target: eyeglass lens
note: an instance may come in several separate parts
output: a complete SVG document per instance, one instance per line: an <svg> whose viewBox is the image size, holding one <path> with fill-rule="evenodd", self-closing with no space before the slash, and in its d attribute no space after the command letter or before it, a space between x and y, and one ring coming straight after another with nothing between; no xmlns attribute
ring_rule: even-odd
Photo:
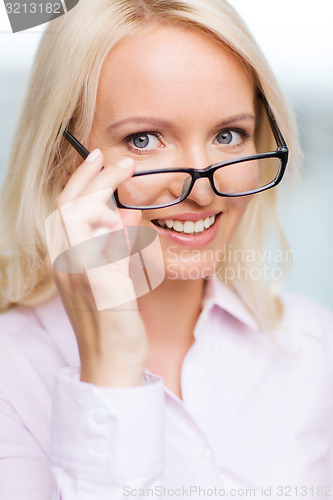
<svg viewBox="0 0 333 500"><path fill-rule="evenodd" d="M120 203L126 206L140 207L148 206L155 207L174 203L178 200L187 197L192 181L191 174L184 172L159 172L140 176L135 176L120 185L117 190ZM217 192L222 195L239 195L251 191L258 190L274 181L279 173L281 162L279 158L273 157L245 161L221 167L216 170L213 175L213 181ZM198 179L202 186L202 182L209 183L209 179ZM145 167L145 171L150 170ZM196 189L194 184L192 189Z"/></svg>

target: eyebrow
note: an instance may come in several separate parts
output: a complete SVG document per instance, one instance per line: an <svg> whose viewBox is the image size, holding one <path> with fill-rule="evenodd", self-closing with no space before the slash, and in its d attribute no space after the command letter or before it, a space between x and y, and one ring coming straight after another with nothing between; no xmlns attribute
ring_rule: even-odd
<svg viewBox="0 0 333 500"><path fill-rule="evenodd" d="M226 126L230 125L236 122L246 120L253 121L255 125L257 122L257 118L255 114L251 113L244 113L229 118L219 123L218 124L217 126L222 128Z"/></svg>
<svg viewBox="0 0 333 500"><path fill-rule="evenodd" d="M173 128L173 123L166 120L156 118L148 117L142 116L144 117L130 117L110 124L108 127L109 130L114 130L114 129L127 124L146 124L157 128L161 127L168 128ZM248 120L252 121L256 124L257 120L256 116L252 113L244 113L229 118L218 123L216 126L220 128L230 125L235 122L244 120Z"/></svg>

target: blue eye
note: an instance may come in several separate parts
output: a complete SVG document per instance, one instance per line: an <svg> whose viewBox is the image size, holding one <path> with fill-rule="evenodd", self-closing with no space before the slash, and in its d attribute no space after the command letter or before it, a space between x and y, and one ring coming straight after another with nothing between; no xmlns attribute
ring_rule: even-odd
<svg viewBox="0 0 333 500"><path fill-rule="evenodd" d="M141 149L141 148L145 148L148 146L149 142L149 135L147 134L142 134L135 136L132 140L134 146Z"/></svg>
<svg viewBox="0 0 333 500"><path fill-rule="evenodd" d="M237 144L242 141L241 140L241 134L235 131L234 131L226 130L228 131L223 131L218 134L216 138L219 143L227 145L234 144L232 145Z"/></svg>
<svg viewBox="0 0 333 500"><path fill-rule="evenodd" d="M150 151L152 151L160 146L160 142L157 136L157 133L139 133L137 134L133 134L129 139L129 143L132 143L132 146L133 150Z"/></svg>

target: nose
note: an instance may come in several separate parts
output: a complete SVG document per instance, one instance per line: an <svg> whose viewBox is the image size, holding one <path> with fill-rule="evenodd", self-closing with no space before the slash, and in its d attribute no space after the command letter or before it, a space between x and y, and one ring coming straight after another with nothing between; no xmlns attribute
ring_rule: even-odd
<svg viewBox="0 0 333 500"><path fill-rule="evenodd" d="M208 178L200 178L195 181L189 194L186 199L192 201L198 205L203 206L209 205L213 200L215 196L211 186ZM205 152L204 148L195 148L188 152L180 157L179 156L178 165L184 168L201 169L206 167L210 165L210 160ZM186 182L184 188L188 187Z"/></svg>
<svg viewBox="0 0 333 500"><path fill-rule="evenodd" d="M209 180L206 178L200 178L195 181L195 183L186 199L194 202L198 205L202 206L206 206L210 204L213 200L215 196L210 184Z"/></svg>

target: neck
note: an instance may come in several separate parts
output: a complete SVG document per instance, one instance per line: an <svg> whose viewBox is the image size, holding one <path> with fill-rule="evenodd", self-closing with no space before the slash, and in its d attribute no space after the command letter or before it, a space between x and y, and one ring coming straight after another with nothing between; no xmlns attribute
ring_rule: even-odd
<svg viewBox="0 0 333 500"><path fill-rule="evenodd" d="M204 280L173 280L165 279L159 287L138 299L139 310L145 324L150 345L165 347L178 346L189 347L193 341L193 331L200 312L204 288Z"/></svg>

